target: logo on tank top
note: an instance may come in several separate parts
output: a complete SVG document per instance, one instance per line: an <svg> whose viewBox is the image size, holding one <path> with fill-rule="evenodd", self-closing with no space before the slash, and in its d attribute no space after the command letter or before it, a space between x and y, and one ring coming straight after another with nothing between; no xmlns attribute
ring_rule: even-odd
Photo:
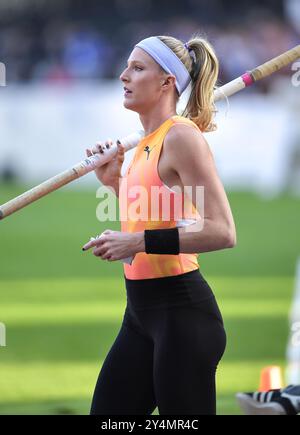
<svg viewBox="0 0 300 435"><path fill-rule="evenodd" d="M157 146L157 144L155 145L150 149L149 145L147 145L144 149L144 150L147 154L147 161L149 158L150 152L152 151L155 146Z"/></svg>

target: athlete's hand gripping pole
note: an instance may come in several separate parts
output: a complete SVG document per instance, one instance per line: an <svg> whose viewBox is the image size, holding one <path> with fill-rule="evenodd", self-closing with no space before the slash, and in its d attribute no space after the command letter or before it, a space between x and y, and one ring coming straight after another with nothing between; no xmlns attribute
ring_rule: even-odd
<svg viewBox="0 0 300 435"><path fill-rule="evenodd" d="M113 144L109 149L106 149L104 154L94 154L93 156L86 158L72 167L38 185L6 203L0 206L0 220L8 216L30 204L42 197L54 191L76 179L85 175L95 169L95 168L104 164L111 160L117 154L117 145ZM137 146L138 143L143 136L144 132L140 131L131 134L119 140L124 146L126 151Z"/></svg>

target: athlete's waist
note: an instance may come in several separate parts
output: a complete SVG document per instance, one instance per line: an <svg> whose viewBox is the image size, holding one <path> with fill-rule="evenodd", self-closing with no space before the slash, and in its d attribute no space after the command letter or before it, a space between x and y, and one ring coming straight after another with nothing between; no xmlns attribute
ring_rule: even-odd
<svg viewBox="0 0 300 435"><path fill-rule="evenodd" d="M161 277L157 278L141 279L129 279L124 275L128 303L136 309L156 308L163 307L167 305L171 306L191 304L200 302L214 296L210 287L202 275L199 269L197 269L178 275Z"/></svg>

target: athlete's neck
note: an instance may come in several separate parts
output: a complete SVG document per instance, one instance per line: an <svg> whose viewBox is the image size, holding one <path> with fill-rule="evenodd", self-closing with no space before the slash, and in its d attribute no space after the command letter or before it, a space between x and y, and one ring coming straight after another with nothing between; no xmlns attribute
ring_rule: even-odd
<svg viewBox="0 0 300 435"><path fill-rule="evenodd" d="M140 120L143 126L144 132L145 132L145 136L147 136L160 127L165 121L173 116L177 115L176 111L173 110L168 112L162 113L140 114Z"/></svg>

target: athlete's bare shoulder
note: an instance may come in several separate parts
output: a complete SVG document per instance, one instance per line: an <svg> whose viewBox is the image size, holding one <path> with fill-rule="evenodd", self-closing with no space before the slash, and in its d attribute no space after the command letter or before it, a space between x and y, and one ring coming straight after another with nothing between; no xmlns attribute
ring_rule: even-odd
<svg viewBox="0 0 300 435"><path fill-rule="evenodd" d="M165 137L164 144L165 150L167 154L175 159L179 159L184 157L183 152L186 156L188 155L192 158L198 156L207 154L212 157L212 153L208 144L203 134L199 128L193 123L182 122L178 122L174 123L167 133Z"/></svg>

